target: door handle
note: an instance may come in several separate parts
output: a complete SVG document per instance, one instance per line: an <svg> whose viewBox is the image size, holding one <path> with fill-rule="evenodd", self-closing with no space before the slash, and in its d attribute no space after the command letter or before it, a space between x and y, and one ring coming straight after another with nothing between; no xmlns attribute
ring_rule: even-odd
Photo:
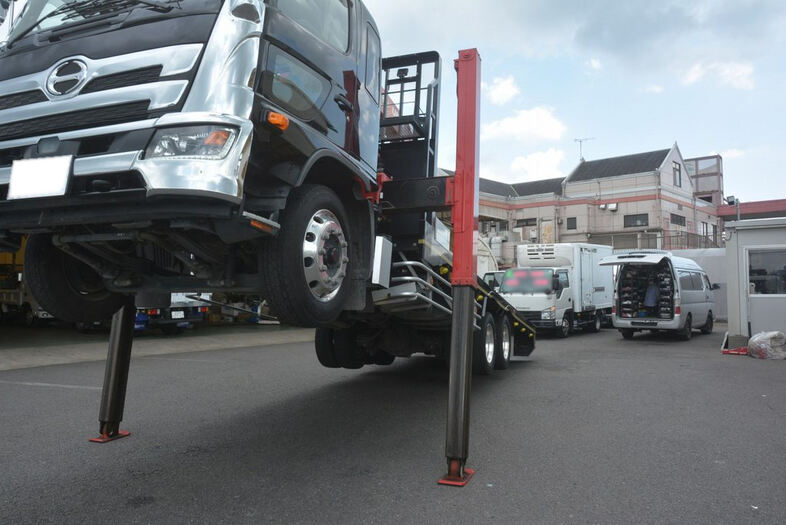
<svg viewBox="0 0 786 525"><path fill-rule="evenodd" d="M347 97L341 94L337 94L334 98L334 100L342 111L346 113L350 113L354 111L354 107L350 101Z"/></svg>

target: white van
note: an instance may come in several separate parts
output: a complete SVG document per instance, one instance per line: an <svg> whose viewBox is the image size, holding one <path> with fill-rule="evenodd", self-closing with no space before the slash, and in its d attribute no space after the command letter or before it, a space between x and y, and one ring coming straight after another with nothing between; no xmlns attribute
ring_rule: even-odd
<svg viewBox="0 0 786 525"><path fill-rule="evenodd" d="M626 339L631 339L635 332L645 330L678 332L684 340L690 339L694 329L700 329L702 333L708 334L712 332L714 320L714 291L718 285L711 285L706 273L698 264L689 259L673 256L670 252L646 250L630 252L605 258L599 263L604 266L617 266L612 321Z"/></svg>

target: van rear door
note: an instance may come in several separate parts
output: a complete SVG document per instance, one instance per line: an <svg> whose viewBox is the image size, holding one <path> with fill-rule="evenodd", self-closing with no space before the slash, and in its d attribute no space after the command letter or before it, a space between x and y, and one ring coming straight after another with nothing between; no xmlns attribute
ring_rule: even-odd
<svg viewBox="0 0 786 525"><path fill-rule="evenodd" d="M663 254L641 253L628 253L615 255L601 259L598 265L605 266L610 266L630 264L637 265L656 265L667 258Z"/></svg>

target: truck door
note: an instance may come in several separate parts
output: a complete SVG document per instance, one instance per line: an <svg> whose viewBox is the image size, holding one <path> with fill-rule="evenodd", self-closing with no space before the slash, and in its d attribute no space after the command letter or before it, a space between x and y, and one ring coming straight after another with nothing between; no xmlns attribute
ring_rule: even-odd
<svg viewBox="0 0 786 525"><path fill-rule="evenodd" d="M358 31L360 24L358 16L360 3L347 0L272 0L266 21L265 36L270 43L263 78L263 91L271 99L327 136L330 140L353 156L359 158L360 154L358 125L360 81L358 77L358 56L360 45Z"/></svg>
<svg viewBox="0 0 786 525"><path fill-rule="evenodd" d="M594 282L594 276L592 260L593 254L591 250L585 248L581 248L580 263L581 297L582 301L582 305L577 305L577 310L579 307L583 308L594 304L593 298Z"/></svg>

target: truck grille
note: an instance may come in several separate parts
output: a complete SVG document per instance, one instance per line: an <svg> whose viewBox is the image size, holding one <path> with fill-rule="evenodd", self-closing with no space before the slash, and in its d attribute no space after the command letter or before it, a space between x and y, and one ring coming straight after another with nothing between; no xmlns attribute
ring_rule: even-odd
<svg viewBox="0 0 786 525"><path fill-rule="evenodd" d="M140 101L130 103L65 113L11 123L0 126L0 141L74 130L92 127L106 126L150 118L154 116L148 113L149 101Z"/></svg>
<svg viewBox="0 0 786 525"><path fill-rule="evenodd" d="M48 100L42 91L38 89L34 90L0 97L0 111L4 110L41 102L44 102Z"/></svg>
<svg viewBox="0 0 786 525"><path fill-rule="evenodd" d="M519 311L518 313L524 320L528 322L541 319L541 312L537 312Z"/></svg>
<svg viewBox="0 0 786 525"><path fill-rule="evenodd" d="M91 93L155 82L159 80L162 66L152 67L128 71L96 78L92 80L81 90L81 94Z"/></svg>

